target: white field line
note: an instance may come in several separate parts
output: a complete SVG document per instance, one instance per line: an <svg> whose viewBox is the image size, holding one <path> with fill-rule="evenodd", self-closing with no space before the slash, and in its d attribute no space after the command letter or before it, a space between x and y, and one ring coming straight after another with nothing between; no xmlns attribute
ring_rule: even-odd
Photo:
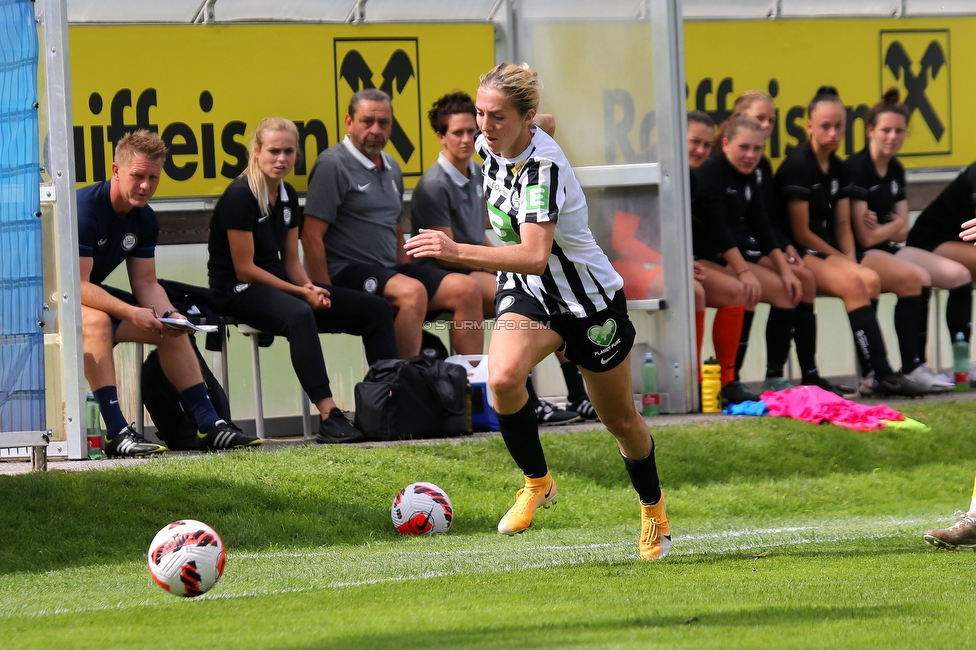
<svg viewBox="0 0 976 650"><path fill-rule="evenodd" d="M298 587L207 594L194 600L221 600L295 594L334 589L354 588L389 583L418 581L471 573L495 573L596 563L636 557L636 553L619 554L622 549L636 548L636 539L573 545L545 545L483 549L467 549L407 552L396 552L396 558L401 561L411 557L421 560L461 558L467 556L488 556L501 560L495 569L485 563L485 557L440 570L425 570L358 580L341 580ZM902 527L932 523L932 518L857 520L847 524L790 526L770 528L750 528L676 537L671 555L722 554L778 547L900 537L906 534ZM26 603L20 603L24 609L0 611L0 619L19 617L34 618L136 608L151 608L174 604L171 600L154 599L105 605L43 609L35 609ZM350 571L348 558L335 551L228 553L228 560L253 560L295 558L335 557L346 572ZM610 555L599 550L617 551ZM741 544L734 540L749 538ZM544 557L555 553L558 557Z"/></svg>

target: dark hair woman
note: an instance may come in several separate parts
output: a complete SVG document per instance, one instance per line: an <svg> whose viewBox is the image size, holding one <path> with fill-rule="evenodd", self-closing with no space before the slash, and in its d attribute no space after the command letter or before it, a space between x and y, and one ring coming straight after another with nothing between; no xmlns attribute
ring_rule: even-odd
<svg viewBox="0 0 976 650"><path fill-rule="evenodd" d="M880 280L876 272L857 263L853 232L850 223L850 181L843 163L835 153L846 129L846 111L835 88L826 85L819 89L809 105L807 127L810 140L790 153L776 172L776 182L781 215L788 217L784 223L793 241L800 247L803 261L814 272L818 293L842 298L847 311L862 372L861 395L890 395L914 397L923 395L928 391L891 368L882 334L876 318L876 301L880 294Z"/></svg>

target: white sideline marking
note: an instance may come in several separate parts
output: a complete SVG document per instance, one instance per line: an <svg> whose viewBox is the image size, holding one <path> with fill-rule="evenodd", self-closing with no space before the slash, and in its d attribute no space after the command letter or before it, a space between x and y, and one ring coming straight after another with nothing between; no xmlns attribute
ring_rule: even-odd
<svg viewBox="0 0 976 650"><path fill-rule="evenodd" d="M932 523L932 518L857 520L846 526L809 525L771 528L750 528L676 537L671 556L690 556L703 553L716 555L765 548L897 537L905 535L897 527ZM607 556L598 558L579 556L521 563L517 559L538 552L574 552L631 547L637 547L634 539L611 542L591 543L575 545L543 545L515 548L467 549L410 552L399 553L399 557L419 557L487 555L503 556L510 560L494 571L481 564L477 570L500 573L516 570L549 568L607 561ZM200 595L196 600L220 600L304 593L332 589L353 588L388 583L418 581L468 573L472 567L465 566L443 571L427 571L359 580L336 581L304 587ZM140 602L73 608L0 612L0 618L26 617L30 618L147 607L152 608L172 603L168 601L145 600ZM228 553L228 559L300 558L334 556L339 557L339 553L332 551L249 553ZM833 536L828 533L851 527L862 529L888 527L888 531L844 535L837 531ZM780 536L801 534L781 540L762 539L738 544L733 541L743 537ZM696 549L694 542L729 540L729 544L718 547L700 545ZM801 535L808 531L815 532L809 536ZM624 557L637 557L635 552ZM682 548L691 543L692 548Z"/></svg>

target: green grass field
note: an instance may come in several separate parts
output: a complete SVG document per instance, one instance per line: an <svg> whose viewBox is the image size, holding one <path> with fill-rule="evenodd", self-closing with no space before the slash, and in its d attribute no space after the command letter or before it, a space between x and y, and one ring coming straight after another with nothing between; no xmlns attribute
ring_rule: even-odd
<svg viewBox="0 0 976 650"><path fill-rule="evenodd" d="M0 476L0 648L264 648L645 647L694 648L952 647L968 642L976 596L976 554L926 548L920 536L928 527L950 524L954 510L968 507L976 464L976 403L904 404L904 412L932 426L930 434L887 431L868 434L768 418L654 429L674 541L670 558L650 564L636 559L639 507L607 432L546 434L543 441L561 493L558 505L537 515L533 529L511 539L494 530L521 483L499 437L445 444L366 448L311 447L193 457L171 456L136 466L100 471ZM157 588L147 573L145 554L153 535L166 523L179 518L198 518L219 530L229 550L226 575L211 592L195 600L178 599ZM389 522L390 501L402 486L420 479L443 486L453 500L456 516L451 534L428 538L400 537Z"/></svg>

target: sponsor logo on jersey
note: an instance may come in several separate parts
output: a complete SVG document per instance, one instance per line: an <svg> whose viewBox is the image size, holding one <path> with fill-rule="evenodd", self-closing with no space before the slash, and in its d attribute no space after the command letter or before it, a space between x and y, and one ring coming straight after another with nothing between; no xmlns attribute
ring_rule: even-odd
<svg viewBox="0 0 976 650"><path fill-rule="evenodd" d="M526 206L528 210L547 210L549 203L549 190L548 186L542 185L532 185L525 188L526 202Z"/></svg>
<svg viewBox="0 0 976 650"><path fill-rule="evenodd" d="M891 182L891 195L893 196L897 195L899 188L897 181L893 180Z"/></svg>
<svg viewBox="0 0 976 650"><path fill-rule="evenodd" d="M485 181L489 188L501 194L506 195L508 194L509 190L495 180L491 178L486 178Z"/></svg>
<svg viewBox="0 0 976 650"><path fill-rule="evenodd" d="M139 239L132 233L128 233L122 238L121 245L122 249L128 252L132 250L136 245Z"/></svg>
<svg viewBox="0 0 976 650"><path fill-rule="evenodd" d="M374 294L378 287L378 280L374 277L368 277L363 284L363 290L367 293Z"/></svg>
<svg viewBox="0 0 976 650"><path fill-rule="evenodd" d="M493 229L496 233L501 241L505 243L520 243L521 239L514 229L510 215L500 210L489 203L488 209L489 220Z"/></svg>

